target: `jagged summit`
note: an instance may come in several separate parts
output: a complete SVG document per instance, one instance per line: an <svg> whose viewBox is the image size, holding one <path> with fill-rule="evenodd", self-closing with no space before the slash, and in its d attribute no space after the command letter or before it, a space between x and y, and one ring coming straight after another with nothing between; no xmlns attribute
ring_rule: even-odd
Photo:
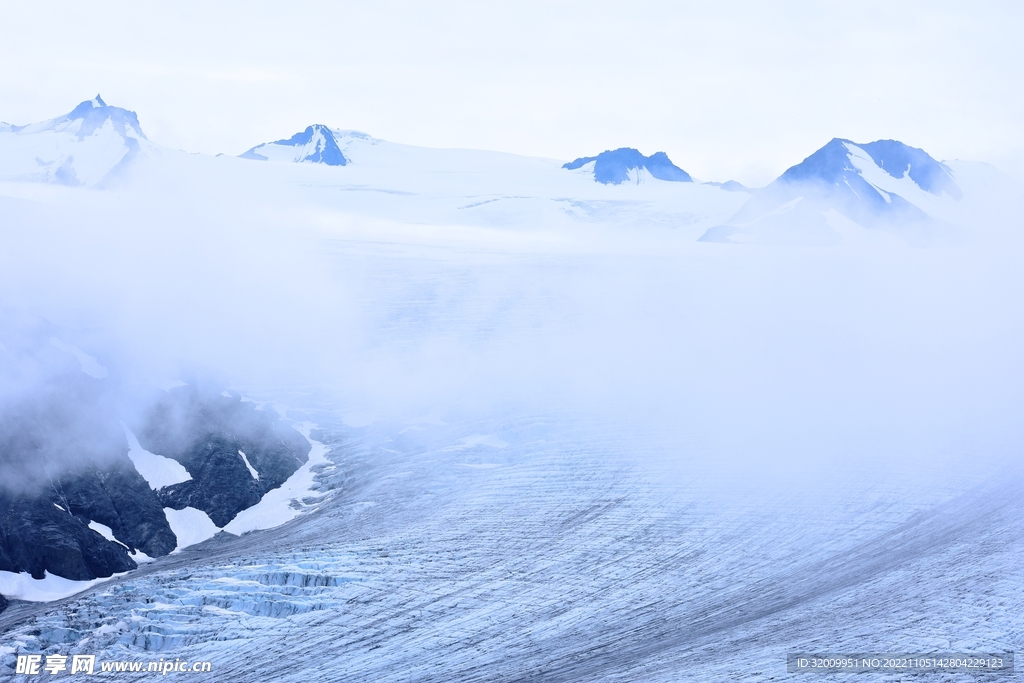
<svg viewBox="0 0 1024 683"><path fill-rule="evenodd" d="M582 157L563 165L564 169L573 170L582 168L592 162L595 181L607 184L620 184L630 179L631 171L639 180L639 172L644 169L655 179L680 182L692 182L690 175L672 163L666 153L658 152L648 157L641 154L638 150L631 148L618 148L620 149L606 151L594 157Z"/></svg>
<svg viewBox="0 0 1024 683"><path fill-rule="evenodd" d="M126 167L140 153L140 141L147 140L135 112L109 105L99 96L82 102L68 114L31 125L0 127L0 179L39 181L70 185L96 185Z"/></svg>
<svg viewBox="0 0 1024 683"><path fill-rule="evenodd" d="M243 159L320 163L332 166L344 166L350 163L341 150L334 131L322 124L313 124L290 138L257 145L239 156Z"/></svg>
<svg viewBox="0 0 1024 683"><path fill-rule="evenodd" d="M23 126L11 126L12 132L28 134L48 131L71 132L81 139L93 134L109 120L115 130L123 136L147 139L142 130L135 112L106 104L99 94L94 98L82 102L66 115L35 124Z"/></svg>

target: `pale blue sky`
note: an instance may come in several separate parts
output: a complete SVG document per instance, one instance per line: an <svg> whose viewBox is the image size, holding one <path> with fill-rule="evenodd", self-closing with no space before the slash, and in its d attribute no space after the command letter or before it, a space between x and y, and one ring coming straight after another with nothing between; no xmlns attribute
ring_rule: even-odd
<svg viewBox="0 0 1024 683"><path fill-rule="evenodd" d="M0 28L0 120L20 124L57 116L100 91L107 102L135 110L152 141L188 151L237 154L258 143L289 136L312 122L362 130L385 139L419 145L481 148L566 159L630 145L648 154L661 150L697 178L763 184L835 136L862 141L894 137L943 158L984 159L1024 179L1024 40L1024 4L1017 2L641 2L185 2L64 2L7 4Z"/></svg>

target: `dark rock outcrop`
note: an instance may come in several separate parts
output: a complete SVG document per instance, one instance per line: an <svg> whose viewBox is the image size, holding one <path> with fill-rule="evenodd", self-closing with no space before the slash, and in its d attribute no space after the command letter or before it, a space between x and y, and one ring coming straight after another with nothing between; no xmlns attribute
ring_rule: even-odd
<svg viewBox="0 0 1024 683"><path fill-rule="evenodd" d="M157 495L135 469L125 450L109 462L92 464L51 479L46 487L14 493L0 489L0 570L31 573L34 578L42 578L44 571L72 580L90 580L135 568L136 564L128 553L140 550L153 558L166 555L176 547L178 541L170 528ZM110 541L88 526L92 520L110 528L119 543Z"/></svg>
<svg viewBox="0 0 1024 683"><path fill-rule="evenodd" d="M136 568L132 555L138 550L153 558L173 552L178 543L163 509L191 506L205 511L221 527L283 482L308 459L309 442L270 411L264 412L234 396L187 387L165 392L122 383L94 358L88 369L83 363L84 352L58 339L59 331L43 320L0 315L0 571L27 572L39 580L47 573L73 580L91 580ZM133 425L143 445L151 451L178 460L189 472L193 480L155 491L133 464L121 418L140 414ZM92 521L110 528L114 541L90 527Z"/></svg>
<svg viewBox="0 0 1024 683"><path fill-rule="evenodd" d="M137 435L142 446L150 451L179 461L191 475L191 480L163 488L158 492L162 505L176 509L191 507L205 511L217 526L224 526L241 511L257 503L267 491L278 487L306 461L311 447L306 439L293 429L283 424L274 413L257 409L254 403L242 402L239 398L186 386L170 390L148 415ZM255 471L258 478L249 471L246 460Z"/></svg>
<svg viewBox="0 0 1024 683"><path fill-rule="evenodd" d="M137 565L123 546L109 541L65 509L58 508L60 498L54 491L47 495L15 496L0 491L0 571L29 572L34 579L42 579L47 572L73 580L88 580L134 569Z"/></svg>
<svg viewBox="0 0 1024 683"><path fill-rule="evenodd" d="M60 485L70 513L87 523L93 520L111 528L115 538L133 551L140 550L150 557L164 556L175 549L178 541L170 528L163 511L163 507L156 493L137 471L125 452L122 457L104 468L92 467Z"/></svg>
<svg viewBox="0 0 1024 683"><path fill-rule="evenodd" d="M153 557L165 555L176 547L177 541L167 522L156 494L135 470L125 450L105 463L97 462L52 478L47 486L18 493L0 490L0 570L29 573L35 578L42 578L45 572L73 580L89 580L136 568L127 550L138 549ZM109 526L120 543L112 542L88 527L91 520Z"/></svg>
<svg viewBox="0 0 1024 683"><path fill-rule="evenodd" d="M117 417L119 404L108 381L85 374L73 356L46 342L48 330L42 329L42 339L3 339L9 354L17 350L17 369L47 378L36 389L7 397L0 405L0 561L0 570L29 573L35 578L42 578L45 572L73 580L92 580L136 567L129 553L138 549L153 557L164 556L178 545L157 496L136 470L129 456L124 430ZM121 543L113 542L89 527L91 520L107 526Z"/></svg>

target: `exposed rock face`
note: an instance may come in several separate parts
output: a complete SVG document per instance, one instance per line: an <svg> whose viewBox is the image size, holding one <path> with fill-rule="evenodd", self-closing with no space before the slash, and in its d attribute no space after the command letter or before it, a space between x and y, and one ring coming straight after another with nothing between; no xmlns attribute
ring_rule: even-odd
<svg viewBox="0 0 1024 683"><path fill-rule="evenodd" d="M68 579L88 580L135 568L136 564L127 551L139 550L153 557L166 555L176 547L177 541L168 524L158 497L134 468L125 449L108 462L92 464L51 479L47 487L18 494L0 490L0 571L28 572L35 578L42 578L45 571ZM111 542L89 527L90 520L109 526L119 543Z"/></svg>
<svg viewBox="0 0 1024 683"><path fill-rule="evenodd" d="M0 571L27 572L39 580L47 573L73 580L92 580L136 568L135 551L156 558L172 552L179 544L163 509L191 506L207 512L216 525L223 526L244 509L257 503L268 490L278 487L308 459L309 442L272 413L218 392L185 387L168 392L147 390L120 382L93 358L57 338L58 331L43 320L20 320L15 334L2 327L12 316L0 317ZM152 452L179 460L194 479L155 491L132 461L122 420L130 421L141 442ZM94 522L109 528L114 541L89 526ZM0 596L0 609L8 603Z"/></svg>
<svg viewBox="0 0 1024 683"><path fill-rule="evenodd" d="M240 401L237 396L230 397L185 386L173 389L154 408L137 434L140 444L149 451L171 458L182 464L191 476L191 480L159 489L158 494L162 505L176 509L191 507L205 511L217 526L224 526L241 511L257 503L267 491L278 487L306 461L311 447L307 440L293 429L285 425L271 412L256 409L254 404Z"/></svg>
<svg viewBox="0 0 1024 683"><path fill-rule="evenodd" d="M13 496L0 492L0 571L28 572L36 579L43 579L45 571L72 580L87 580L133 569L137 566L123 546L109 541L72 514L57 507L59 498L56 494L29 496Z"/></svg>
<svg viewBox="0 0 1024 683"><path fill-rule="evenodd" d="M88 416L87 427L77 423L68 435L89 436L90 449L79 448L71 437L54 440L68 422L67 405L56 411L46 402L8 414L0 422L0 461L12 464L7 473L17 472L21 486L0 488L0 571L27 572L39 580L47 573L74 580L89 580L136 568L129 551L140 550L152 558L166 555L178 545L162 508L192 507L205 511L217 526L224 526L241 511L257 503L267 491L279 486L308 459L309 442L275 415L235 398L184 387L161 395L137 432L141 444L151 451L179 461L194 479L154 491L129 459L126 441L119 442L110 435L123 432L114 417L88 404L94 397L88 390L77 391L69 404ZM92 520L109 527L119 543L108 540L88 526ZM50 451L65 451L57 462Z"/></svg>
<svg viewBox="0 0 1024 683"><path fill-rule="evenodd" d="M94 467L61 484L62 493L72 514L86 522L93 520L110 527L115 537L133 551L137 549L154 558L170 553L177 546L177 539L169 527L158 496L134 467L125 452L120 459L102 469Z"/></svg>
<svg viewBox="0 0 1024 683"><path fill-rule="evenodd" d="M5 337L4 346L14 358L10 365L17 372L46 378L35 388L6 396L0 407L0 571L29 572L35 579L43 578L45 572L73 580L90 580L137 567L129 552L138 549L153 557L165 555L178 545L158 498L129 460L127 443L110 382L83 372L74 357L46 340L51 332L43 327L38 339ZM92 520L109 527L120 543L113 542L88 526ZM7 386L23 384L25 377L7 376Z"/></svg>

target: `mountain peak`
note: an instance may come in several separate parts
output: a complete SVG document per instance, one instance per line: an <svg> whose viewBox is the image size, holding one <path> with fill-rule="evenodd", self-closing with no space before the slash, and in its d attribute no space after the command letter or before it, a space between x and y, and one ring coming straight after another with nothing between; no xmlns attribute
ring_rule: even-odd
<svg viewBox="0 0 1024 683"><path fill-rule="evenodd" d="M834 210L863 227L878 227L922 239L921 235L936 233L942 229L926 210L935 205L935 196L958 200L963 196L950 168L921 150L895 140L880 140L863 144L840 138L834 138L800 163L788 169L775 181L752 197L727 224L710 228L700 240L707 241L731 241L738 236L747 240L783 243L834 243L840 237L830 226L825 215Z"/></svg>
<svg viewBox="0 0 1024 683"><path fill-rule="evenodd" d="M239 156L246 159L320 163L331 166L345 166L350 162L342 152L334 132L328 127L322 124L314 124L289 138L255 146Z"/></svg>
<svg viewBox="0 0 1024 683"><path fill-rule="evenodd" d="M608 150L594 157L582 157L563 165L565 169L576 170L594 161L593 173L596 181L605 184L621 184L630 178L630 171L646 169L652 177L660 180L682 182L692 182L692 178L684 171L672 163L665 152L657 152L647 158L635 148L621 148L614 150Z"/></svg>
<svg viewBox="0 0 1024 683"><path fill-rule="evenodd" d="M98 94L95 98L81 102L68 114L53 120L52 125L56 127L78 121L82 122L76 132L80 139L92 134L108 120L123 134L146 139L145 135L141 129L136 113L122 108L110 106Z"/></svg>
<svg viewBox="0 0 1024 683"><path fill-rule="evenodd" d="M840 138L834 138L800 163L790 168L778 180L782 182L824 182L828 184L850 183L856 175L859 182L864 170L855 162L855 158L868 157L874 165L893 178L900 179L908 176L920 189L935 195L947 194L958 200L962 195L949 168L929 155L923 150L895 140L881 140L863 144Z"/></svg>
<svg viewBox="0 0 1024 683"><path fill-rule="evenodd" d="M31 180L71 185L95 185L104 180L118 175L140 152L140 141L147 139L134 112L108 105L98 93L95 98L81 102L68 114L35 124L0 127L5 139L0 141L0 153L6 153L5 163L0 170L0 177L21 180Z"/></svg>

